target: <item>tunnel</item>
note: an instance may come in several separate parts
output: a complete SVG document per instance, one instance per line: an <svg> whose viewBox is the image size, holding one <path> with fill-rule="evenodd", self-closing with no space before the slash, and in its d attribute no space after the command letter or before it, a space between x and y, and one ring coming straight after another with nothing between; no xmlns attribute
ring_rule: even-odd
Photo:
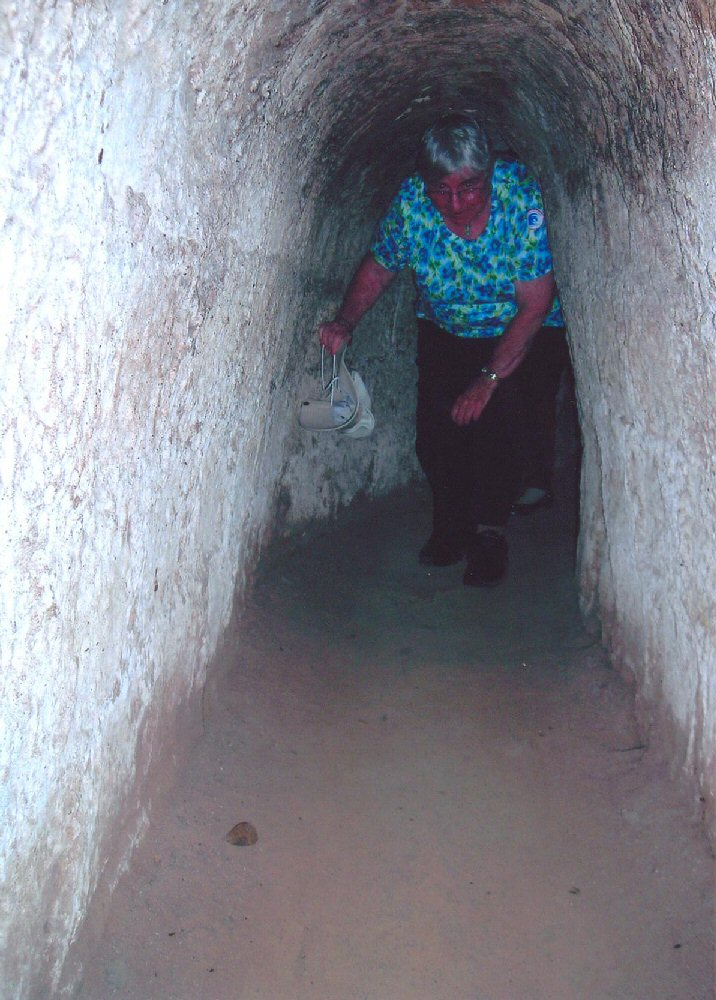
<svg viewBox="0 0 716 1000"><path fill-rule="evenodd" d="M498 148L510 148L535 171L544 193L556 274L568 326L582 445L577 580L582 618L630 686L643 738L664 746L676 776L713 839L716 794L714 392L716 158L714 10L703 0L297 0L120 0L116 3L40 0L33 4L6 4L0 13L2 233L2 617L2 873L3 979L14 998L52 996L96 893L109 892L141 841L151 814L152 789L176 769L198 728L203 693L220 675L226 632L237 613L265 547L366 499L376 501L415 481L412 285L403 275L357 330L353 357L373 397L377 423L370 439L349 443L300 431L296 406L316 382L316 324L331 315L401 177L412 170L416 140L438 113L474 108Z"/></svg>

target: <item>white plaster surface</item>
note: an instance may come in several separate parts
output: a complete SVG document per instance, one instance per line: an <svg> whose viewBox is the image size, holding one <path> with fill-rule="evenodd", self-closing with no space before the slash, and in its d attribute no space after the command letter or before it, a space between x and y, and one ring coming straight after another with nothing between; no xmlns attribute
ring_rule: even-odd
<svg viewBox="0 0 716 1000"><path fill-rule="evenodd" d="M318 359L312 327L336 305L375 220L410 161L416 137L438 109L459 103L480 106L495 133L536 164L546 187L558 271L572 336L585 444L580 571L586 612L600 616L613 661L634 677L645 729L669 725L676 765L699 781L713 824L716 750L714 699L714 297L713 14L705 4L614 0L602 9L566 2L462 4L230 2L39 0L0 7L0 408L0 560L0 810L1 981L9 998L49 997L97 886L111 886L146 823L153 769L173 752L166 739L185 707L195 706L235 601L249 581L261 540L333 513L360 493L383 493L413 476L410 285L400 283L359 332L353 358L374 396L378 430L368 442L339 442L305 436L295 425L296 404L315 383Z"/></svg>

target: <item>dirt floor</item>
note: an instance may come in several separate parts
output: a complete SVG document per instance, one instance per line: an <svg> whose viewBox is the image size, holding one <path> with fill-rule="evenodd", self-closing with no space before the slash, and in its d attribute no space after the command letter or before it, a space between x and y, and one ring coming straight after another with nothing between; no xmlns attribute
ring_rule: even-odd
<svg viewBox="0 0 716 1000"><path fill-rule="evenodd" d="M513 519L509 528L511 562L508 580L496 590L467 589L461 585L462 566L430 571L418 565L415 554L428 532L427 496L418 489L348 512L336 523L268 553L243 616L228 688L206 717L205 732L182 778L156 809L153 825L115 896L107 930L78 996L85 1000L569 1000L711 1000L713 996L713 860L684 794L670 782L656 747L644 747L631 717L631 692L606 663L598 644L583 631L575 602L573 511L564 506ZM258 840L242 846L227 842L227 833L240 821L254 826Z"/></svg>

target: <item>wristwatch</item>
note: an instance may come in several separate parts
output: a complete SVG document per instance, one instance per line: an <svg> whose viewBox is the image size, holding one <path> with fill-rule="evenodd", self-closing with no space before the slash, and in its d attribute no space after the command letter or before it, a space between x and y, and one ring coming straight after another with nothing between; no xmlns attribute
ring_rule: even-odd
<svg viewBox="0 0 716 1000"><path fill-rule="evenodd" d="M500 376L495 372L487 367L483 367L480 371L480 374L488 379L497 386L500 380Z"/></svg>

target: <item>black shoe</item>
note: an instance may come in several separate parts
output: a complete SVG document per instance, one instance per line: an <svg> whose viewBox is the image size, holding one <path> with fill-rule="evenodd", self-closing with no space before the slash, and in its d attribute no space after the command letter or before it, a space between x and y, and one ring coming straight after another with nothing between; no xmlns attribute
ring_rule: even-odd
<svg viewBox="0 0 716 1000"><path fill-rule="evenodd" d="M552 506L554 501L553 495L550 491L546 491L543 496L531 503L524 503L519 501L512 505L511 511L513 514L524 515L529 514L537 510L547 508Z"/></svg>
<svg viewBox="0 0 716 1000"><path fill-rule="evenodd" d="M493 587L499 584L504 578L507 572L508 556L508 546L504 535L497 531L486 529L477 533L468 545L468 563L463 578L463 583L467 586Z"/></svg>
<svg viewBox="0 0 716 1000"><path fill-rule="evenodd" d="M466 547L464 541L453 538L447 538L434 532L419 553L419 561L421 565L440 567L451 566L461 561L465 557Z"/></svg>

